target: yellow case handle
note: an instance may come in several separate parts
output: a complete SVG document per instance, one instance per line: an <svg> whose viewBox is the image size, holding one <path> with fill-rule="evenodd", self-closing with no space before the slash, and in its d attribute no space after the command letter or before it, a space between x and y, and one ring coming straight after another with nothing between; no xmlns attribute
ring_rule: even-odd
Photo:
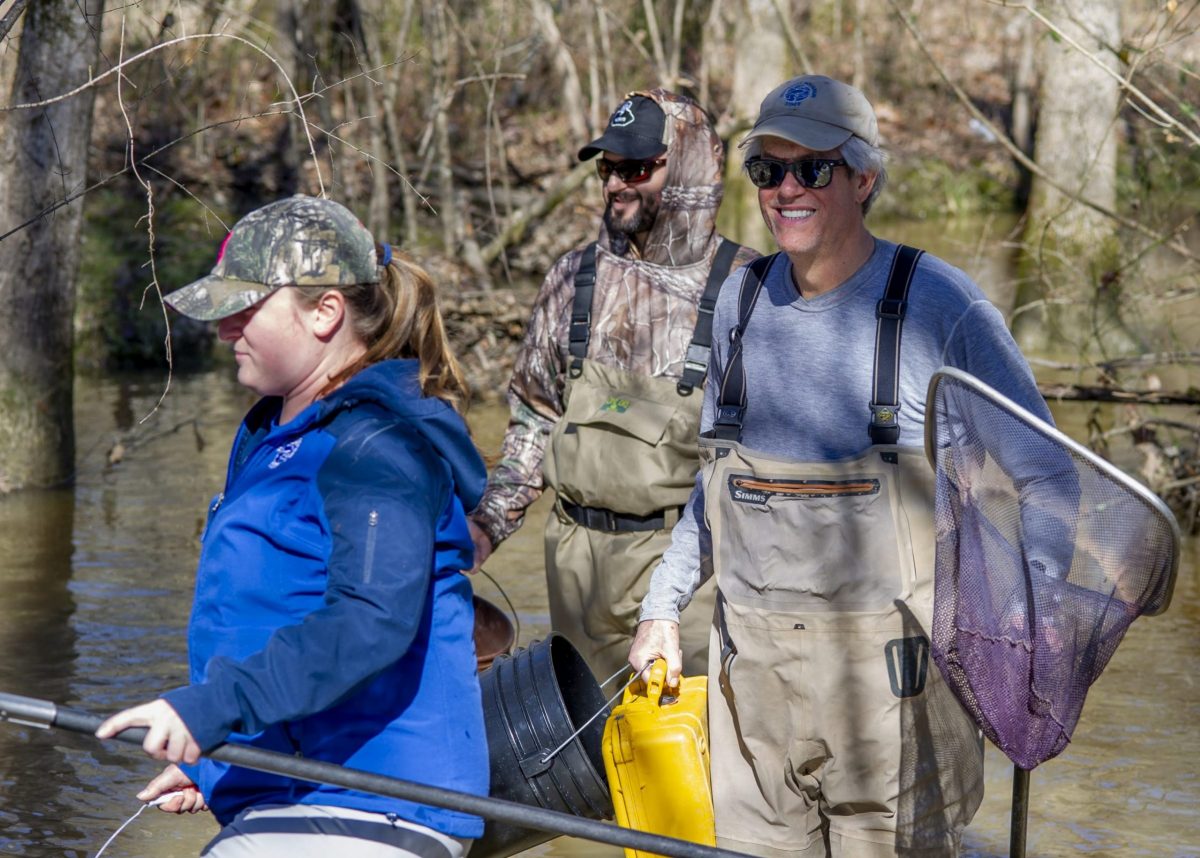
<svg viewBox="0 0 1200 858"><path fill-rule="evenodd" d="M655 660L651 668L647 684L647 696L656 706L660 704L667 673L667 664L665 659L660 658Z"/></svg>

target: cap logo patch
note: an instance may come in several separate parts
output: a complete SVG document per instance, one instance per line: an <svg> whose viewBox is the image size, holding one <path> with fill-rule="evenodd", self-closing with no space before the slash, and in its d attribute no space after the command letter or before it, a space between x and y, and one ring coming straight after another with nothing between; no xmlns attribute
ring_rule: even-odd
<svg viewBox="0 0 1200 858"><path fill-rule="evenodd" d="M632 100L626 100L614 113L610 121L610 125L614 127L624 127L632 124L635 120L635 116L632 109Z"/></svg>
<svg viewBox="0 0 1200 858"><path fill-rule="evenodd" d="M807 99L816 95L816 89L810 82L803 82L790 87L784 92L783 97L784 102L790 106L794 106L798 105Z"/></svg>

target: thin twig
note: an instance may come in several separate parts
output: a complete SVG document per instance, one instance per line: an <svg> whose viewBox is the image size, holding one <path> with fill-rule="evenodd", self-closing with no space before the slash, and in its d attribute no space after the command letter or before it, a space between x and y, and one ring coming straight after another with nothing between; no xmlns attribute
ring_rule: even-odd
<svg viewBox="0 0 1200 858"><path fill-rule="evenodd" d="M277 59L262 47L240 36L224 33L207 33L189 36L181 36L153 46L127 59L123 59L115 66L76 88L58 96L36 102L11 105L0 105L0 113L42 107L57 103L72 97L97 84L111 75L121 72L124 67L168 47L191 41L224 38L243 43L266 58L279 72L293 96L293 102L301 119L309 147L310 155L316 168L316 174L321 197L326 195L324 183L312 138L308 131L308 122L304 112L303 103L292 81Z"/></svg>
<svg viewBox="0 0 1200 858"><path fill-rule="evenodd" d="M1196 145L1200 146L1200 135L1184 125L1131 82L1110 68L1091 52L1086 49L1030 4L1026 3L1015 7L1023 9L1059 38L1081 53L1085 58L1115 80L1120 88L1128 92L1140 101L1166 125L1181 133Z"/></svg>
<svg viewBox="0 0 1200 858"><path fill-rule="evenodd" d="M27 0L16 0L13 4L0 20L0 39L4 38L15 24L27 4Z"/></svg>
<svg viewBox="0 0 1200 858"><path fill-rule="evenodd" d="M158 298L165 325L164 345L168 370L166 382L158 399L150 410L138 422L143 423L155 413L164 401L173 380L173 359L171 327L156 270L153 188L149 182L141 176L136 163L136 140L123 97L122 84L126 76L122 73L117 76L116 88L118 105L126 125L128 137L128 156L134 178L145 190L147 206L147 244L151 281L143 291L139 310L144 306L146 295L152 287ZM122 13L118 60L124 56L126 18Z"/></svg>

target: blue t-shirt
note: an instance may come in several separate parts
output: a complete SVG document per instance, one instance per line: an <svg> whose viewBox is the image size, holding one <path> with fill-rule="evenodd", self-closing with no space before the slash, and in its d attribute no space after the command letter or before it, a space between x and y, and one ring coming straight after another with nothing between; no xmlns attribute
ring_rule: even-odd
<svg viewBox="0 0 1200 858"><path fill-rule="evenodd" d="M743 363L747 380L747 401L740 443L750 450L798 461L830 461L856 456L872 444L868 433L877 325L876 308L885 288L897 245L877 238L873 253L864 265L837 288L808 300L802 297L792 281L792 266L785 253L774 256L743 336ZM927 253L921 257L911 284L903 326L900 365L899 445L923 446L927 388L932 375L945 365L970 373L1043 419L1051 419L1029 367L1008 330L1003 317L966 273ZM704 498L699 474L696 487L642 603L640 619L676 619L712 566L702 562L702 546L711 544L704 520ZM715 310L712 355L704 397L701 431L711 430L729 348L729 333L738 322L738 295L744 269L737 270L724 282Z"/></svg>

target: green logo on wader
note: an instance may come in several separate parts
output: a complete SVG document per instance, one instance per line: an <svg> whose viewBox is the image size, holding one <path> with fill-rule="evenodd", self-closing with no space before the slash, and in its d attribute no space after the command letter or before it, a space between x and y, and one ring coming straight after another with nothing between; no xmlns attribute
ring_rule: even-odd
<svg viewBox="0 0 1200 858"><path fill-rule="evenodd" d="M625 413L631 405L631 399L615 396L609 396L600 410L606 412Z"/></svg>

